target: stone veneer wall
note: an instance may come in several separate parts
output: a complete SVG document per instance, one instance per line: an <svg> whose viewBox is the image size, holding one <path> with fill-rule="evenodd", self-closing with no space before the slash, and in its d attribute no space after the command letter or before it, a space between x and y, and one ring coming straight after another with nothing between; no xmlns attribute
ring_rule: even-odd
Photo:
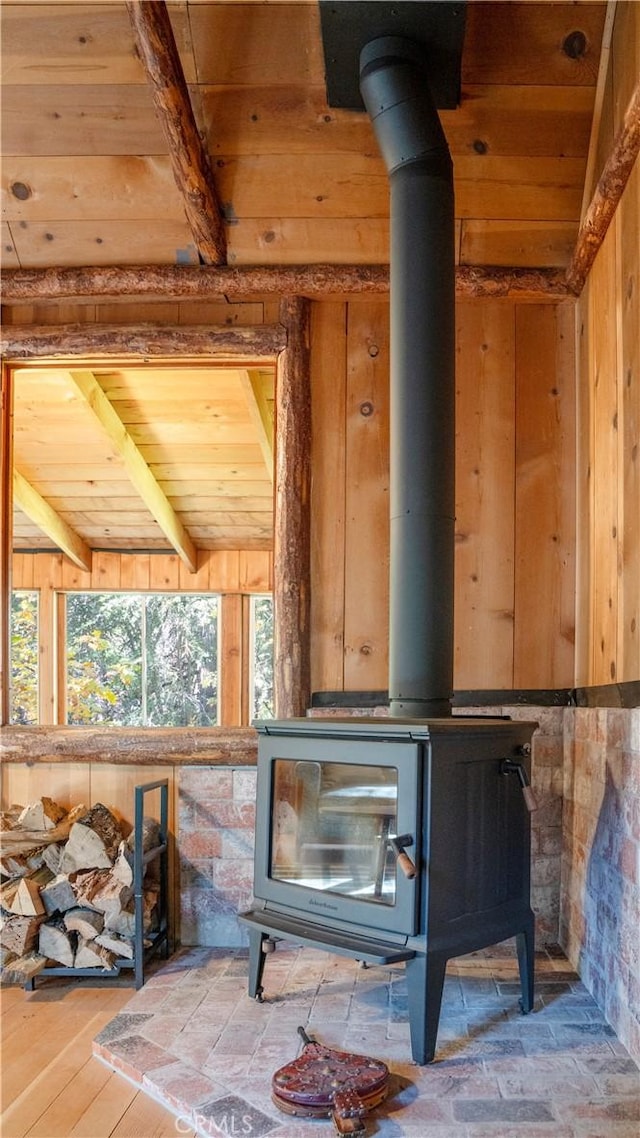
<svg viewBox="0 0 640 1138"><path fill-rule="evenodd" d="M182 944L221 947L234 947L247 944L247 937L237 918L239 912L249 907L252 897L256 786L256 768L182 766L179 771L179 792L177 845L180 864L180 939Z"/></svg>
<svg viewBox="0 0 640 1138"><path fill-rule="evenodd" d="M630 1054L640 1061L640 708L626 709L574 708L565 710L564 806L562 872L560 903L560 944Z"/></svg>

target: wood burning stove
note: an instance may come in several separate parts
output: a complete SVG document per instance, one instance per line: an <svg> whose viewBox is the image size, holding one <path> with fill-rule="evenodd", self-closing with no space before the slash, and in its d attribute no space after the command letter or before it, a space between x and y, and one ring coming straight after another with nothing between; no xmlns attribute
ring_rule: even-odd
<svg viewBox="0 0 640 1138"><path fill-rule="evenodd" d="M359 61L359 105L367 108L389 173L391 347L389 719L295 720L260 724L254 908L242 915L250 940L249 994L261 996L265 951L280 937L381 964L406 963L412 1054L419 1064L434 1058L446 959L516 936L524 1012L533 1005L534 918L530 905L529 753L534 724L504 720L451 718L453 659L455 296L453 176L451 158L435 105L455 105L459 84L465 5L446 2L320 3L328 85L344 107L344 69Z"/></svg>
<svg viewBox="0 0 640 1138"><path fill-rule="evenodd" d="M534 958L534 918L530 905L530 819L522 787L528 786L530 743L535 724L488 718L431 720L369 719L305 719L259 723L258 784L254 907L240 917L249 930L250 956L249 995L260 998L266 953L278 939L291 940L378 964L406 963L412 1052L416 1063L428 1063L434 1056L446 960L516 936L519 957L523 1012L533 1006Z"/></svg>

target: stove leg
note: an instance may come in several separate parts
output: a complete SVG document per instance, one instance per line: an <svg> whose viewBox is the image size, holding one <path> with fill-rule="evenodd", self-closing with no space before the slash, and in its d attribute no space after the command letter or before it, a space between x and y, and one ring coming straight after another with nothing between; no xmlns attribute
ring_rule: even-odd
<svg viewBox="0 0 640 1138"><path fill-rule="evenodd" d="M408 994L412 1056L416 1064L423 1065L434 1060L447 958L441 953L427 951L427 953L418 955L406 962L406 974Z"/></svg>
<svg viewBox="0 0 640 1138"><path fill-rule="evenodd" d="M264 940L268 939L268 935L259 929L249 928L249 960L248 993L250 998L262 999L262 980L265 962L265 954L262 947Z"/></svg>
<svg viewBox="0 0 640 1138"><path fill-rule="evenodd" d="M516 941L522 994L520 1004L522 1013L526 1014L532 1011L534 1004L534 973L535 951L535 920L532 914L524 930L516 935Z"/></svg>

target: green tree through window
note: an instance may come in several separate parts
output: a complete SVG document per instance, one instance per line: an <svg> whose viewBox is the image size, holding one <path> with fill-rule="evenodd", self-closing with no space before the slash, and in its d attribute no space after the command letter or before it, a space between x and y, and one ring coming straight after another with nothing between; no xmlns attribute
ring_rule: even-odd
<svg viewBox="0 0 640 1138"><path fill-rule="evenodd" d="M218 724L218 597L210 595L74 593L67 596L67 721L71 724L98 722L122 725L177 726L209 726Z"/></svg>
<svg viewBox="0 0 640 1138"><path fill-rule="evenodd" d="M10 634L11 673L10 684L10 722L19 725L38 724L38 667L39 661L38 638L38 592L17 590L11 595Z"/></svg>

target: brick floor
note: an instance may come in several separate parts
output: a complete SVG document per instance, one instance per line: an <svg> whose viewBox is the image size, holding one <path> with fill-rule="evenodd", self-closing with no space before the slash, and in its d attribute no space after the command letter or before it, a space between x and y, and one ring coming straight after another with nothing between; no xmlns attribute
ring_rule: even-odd
<svg viewBox="0 0 640 1138"><path fill-rule="evenodd" d="M318 1138L335 1133L330 1120L299 1120L281 1113L270 1100L271 1078L277 1069L295 1057L301 1044L296 1029L299 1024L323 1044L384 1059L392 1073L389 1098L366 1118L366 1134L380 1138L636 1138L640 1132L640 1072L561 953L550 950L536 955L536 1008L530 1016L520 1016L518 972L513 946L509 943L451 961L447 971L435 1062L421 1068L411 1061L404 968L363 968L345 957L280 944L264 968L265 1003L247 997L247 955L244 950L191 948L181 951L146 984L94 1041L94 1053L163 1103L202 1135L246 1134L253 1138Z"/></svg>

